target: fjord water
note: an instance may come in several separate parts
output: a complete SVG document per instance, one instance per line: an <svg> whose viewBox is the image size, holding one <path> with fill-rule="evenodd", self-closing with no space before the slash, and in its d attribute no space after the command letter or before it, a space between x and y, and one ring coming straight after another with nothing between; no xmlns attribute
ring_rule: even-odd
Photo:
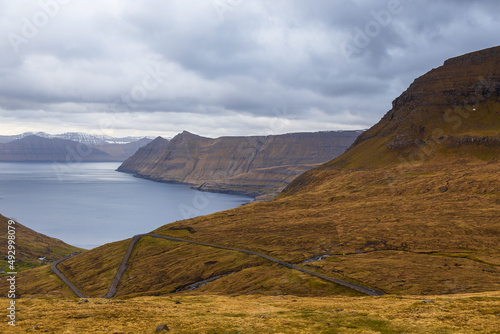
<svg viewBox="0 0 500 334"><path fill-rule="evenodd" d="M134 177L130 175L114 171L120 163L76 163L72 164L50 163L0 163L0 214L13 219L38 232L60 239L69 244L89 249L103 244L128 238L136 234L148 232L168 223L233 208L251 201L250 197L202 192L191 189L189 185L159 183Z"/></svg>

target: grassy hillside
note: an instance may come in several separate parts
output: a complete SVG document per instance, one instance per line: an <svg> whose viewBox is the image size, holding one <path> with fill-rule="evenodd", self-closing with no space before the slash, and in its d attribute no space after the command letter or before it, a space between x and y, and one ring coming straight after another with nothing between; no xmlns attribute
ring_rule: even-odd
<svg viewBox="0 0 500 334"><path fill-rule="evenodd" d="M498 177L500 162L490 163L424 165L400 175L399 168L354 171L320 170L316 176L330 181L304 185L304 192L285 195L271 202L250 204L236 209L167 225L155 231L160 234L257 251L295 264L320 255L331 255L321 260L300 265L334 278L340 278L370 286L393 294L442 294L499 290L500 260L500 183ZM118 295L169 294L179 287L228 272L237 271L205 286L200 292L242 294L254 291L267 294L287 293L317 295L347 292L304 276L299 277L302 283L297 284L297 274L290 270L277 267L258 259L209 248L146 238L137 245L130 267L120 286ZM84 253L64 262L60 269L83 291L92 296L102 296L108 288L128 245L128 240L107 245ZM20 278L34 281L38 280L38 273L26 273ZM399 176L398 183L389 184L391 172ZM25 284L24 294L34 294ZM50 294L48 290L38 292Z"/></svg>
<svg viewBox="0 0 500 334"><path fill-rule="evenodd" d="M500 153L500 46L447 60L444 65L431 71L414 81L410 87L393 102L393 108L373 127L358 137L356 141L346 153L328 165L335 168L353 169L401 164L415 165L431 161L454 161L459 154L463 159L487 161L494 158L499 159Z"/></svg>
<svg viewBox="0 0 500 334"><path fill-rule="evenodd" d="M498 333L498 322L500 311L500 292L477 294L462 294L450 296L430 296L423 298L416 296L401 297L387 296L374 298L358 297L312 297L251 295L247 296L195 295L169 297L142 297L124 300L120 299L109 300L97 299L80 300L76 299L63 300L50 298L20 299L17 303L18 322L16 328L9 328L9 333L43 332L56 333L153 333L158 325L166 324L170 329L169 333L198 333L202 334L225 333L363 333L407 333L411 334L434 333L452 334L463 333ZM7 300L0 300L0 307L7 308Z"/></svg>
<svg viewBox="0 0 500 334"><path fill-rule="evenodd" d="M393 109L374 127L363 134L343 156L299 176L276 200L263 203L253 203L231 210L163 226L154 231L159 234L254 251L296 264L325 275L361 284L393 294L442 294L479 292L500 290L500 170L498 137L500 132L499 112L500 82L499 47L454 59L418 79L394 102ZM206 279L228 274L196 290L200 293L244 294L248 293L314 295L349 294L353 292L249 256L206 247L146 238L137 245L127 271L118 288L118 296L177 293L178 288ZM81 290L92 296L102 296L110 284L129 242L125 241L107 245L77 256L63 263L61 269ZM28 283L38 280L39 272L31 272L22 276ZM35 293L52 294L49 286ZM35 294L29 283L23 294ZM197 138L186 135L189 140L187 144ZM423 158L414 160L419 152Z"/></svg>
<svg viewBox="0 0 500 334"><path fill-rule="evenodd" d="M15 243L16 271L20 272L27 269L42 266L43 262L37 259L41 256L45 256L47 260L54 260L62 258L74 252L83 249L71 246L58 239L52 238L36 232L28 228L21 224L16 222L15 226ZM8 227L8 223L9 219L0 214L0 248L3 254L7 255ZM0 269L7 265L7 260L3 256L0 260ZM11 270L5 268L6 272Z"/></svg>

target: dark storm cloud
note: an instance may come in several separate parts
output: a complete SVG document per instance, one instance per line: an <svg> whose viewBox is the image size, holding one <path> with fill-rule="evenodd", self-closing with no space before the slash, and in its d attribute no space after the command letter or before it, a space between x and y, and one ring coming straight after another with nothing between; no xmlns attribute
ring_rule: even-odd
<svg viewBox="0 0 500 334"><path fill-rule="evenodd" d="M318 0L311 2L282 0L270 1L207 0L194 2L150 0L146 1L112 0L91 3L80 0L42 0L33 1L0 2L0 27L5 36L0 42L0 131L12 133L33 130L56 132L67 130L124 134L174 134L185 129L205 135L223 135L280 133L284 132L367 128L377 121L391 106L391 102L416 78L450 57L497 45L500 23L497 17L498 6L496 1L394 0Z"/></svg>

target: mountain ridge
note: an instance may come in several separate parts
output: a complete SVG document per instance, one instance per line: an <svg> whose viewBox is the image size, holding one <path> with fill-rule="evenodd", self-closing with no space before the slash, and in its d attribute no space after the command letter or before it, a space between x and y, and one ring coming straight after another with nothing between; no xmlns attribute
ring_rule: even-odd
<svg viewBox="0 0 500 334"><path fill-rule="evenodd" d="M443 65L428 72L415 80L393 103L392 109L387 112L377 124L359 136L343 156L329 163L329 166L352 169L358 168L377 167L404 161L416 164L434 159L444 159L451 147L462 146L471 160L488 160L499 157L500 149L500 114L499 110L500 100L500 47L495 47L446 60ZM477 146L492 146L492 154L479 156L485 152Z"/></svg>
<svg viewBox="0 0 500 334"><path fill-rule="evenodd" d="M0 143L7 143L14 140L21 139L27 136L35 135L39 137L50 138L56 138L75 141L85 144L90 145L120 144L126 144L141 140L146 138L151 139L147 137L130 137L119 138L106 135L96 135L80 132L69 132L61 134L54 135L43 132L26 132L21 134L15 135L0 135Z"/></svg>
<svg viewBox="0 0 500 334"><path fill-rule="evenodd" d="M489 66L498 62L497 55L483 57L484 51L474 59L484 59L472 67L461 66L456 60L420 79L405 96L415 98L403 98L377 125L366 131L363 137L341 156L296 178L278 198L265 202L256 202L210 215L176 222L159 227L153 234L252 251L332 277L374 288L394 295L434 295L500 291L500 182L499 178L500 162L496 159L497 147L484 141L460 141L456 147L445 143L430 152L425 160L409 164L403 163L398 159L414 152L415 146L390 148L384 145L403 133L410 140L432 140L433 129L440 128L448 138L471 136L494 138L500 131L497 115L500 110L497 94L486 94L478 103L469 103L471 82L476 83L478 77L489 78L491 88L500 84L500 66ZM207 294L336 295L350 292L292 273L289 269L270 266L260 260L224 250L207 249L199 245L178 245L166 240L143 237L132 251L133 258L117 288L117 296ZM91 296L101 296L109 287L131 239L99 247L64 261L60 270L82 291ZM186 133L182 151L171 154L177 159L203 148L193 145L197 139ZM179 292L178 288L214 277L218 278L194 292ZM456 116L463 112L471 115L460 119L461 123L443 121L447 109ZM46 285L40 290L25 288L25 294L54 292L55 286ZM31 271L22 275L26 281L40 279L40 273ZM460 89L452 98L445 93L449 88Z"/></svg>
<svg viewBox="0 0 500 334"><path fill-rule="evenodd" d="M179 182L191 184L201 190L221 192L240 193L256 196L278 191L298 175L341 154L361 132L357 131L330 131L311 133L298 133L263 136L206 138L184 131L167 142L157 139L128 159L119 167L118 171L132 173L138 176L162 182Z"/></svg>
<svg viewBox="0 0 500 334"><path fill-rule="evenodd" d="M35 135L28 135L18 139L4 143L0 143L0 161L5 162L23 162L27 161L36 162L96 162L123 161L135 152L141 147L149 143L149 139L145 138L139 141L123 144L106 144L92 145L81 142L46 136L42 137Z"/></svg>
<svg viewBox="0 0 500 334"><path fill-rule="evenodd" d="M109 161L112 157L103 151L72 141L55 138L47 138L31 135L20 139L9 142L5 144L0 144L0 161L6 162L7 161L17 162L24 161L71 162L94 161Z"/></svg>

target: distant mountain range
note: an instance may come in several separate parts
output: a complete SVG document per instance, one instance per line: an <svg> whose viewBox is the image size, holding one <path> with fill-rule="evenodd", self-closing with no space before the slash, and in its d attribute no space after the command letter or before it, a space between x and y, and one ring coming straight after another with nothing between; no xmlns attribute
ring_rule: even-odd
<svg viewBox="0 0 500 334"><path fill-rule="evenodd" d="M39 137L48 138L55 138L74 141L93 146L99 145L112 144L125 144L135 142L148 137L132 137L118 138L105 135L94 135L85 133L77 132L68 132L68 133L52 135L44 132L26 132L21 134L8 136L4 136L0 135L0 143L7 143L16 140L21 139L25 137L35 135Z"/></svg>
<svg viewBox="0 0 500 334"><path fill-rule="evenodd" d="M81 133L69 133L58 135L51 135L41 132L34 134L30 133L26 133L15 136L0 136L0 161L13 161L17 162L32 161L82 162L87 161L123 161L135 153L139 148L148 144L152 139L146 138L139 139L134 137L122 138L116 138L105 136L98 136Z"/></svg>
<svg viewBox="0 0 500 334"><path fill-rule="evenodd" d="M280 135L244 137L223 137L215 139L202 137L185 131L168 141L160 137L139 150L119 167L118 171L132 173L141 177L163 182L178 182L191 184L201 190L218 192L247 194L253 196L276 193L300 174L340 155L352 144L363 131L334 131L310 133L296 133Z"/></svg>

